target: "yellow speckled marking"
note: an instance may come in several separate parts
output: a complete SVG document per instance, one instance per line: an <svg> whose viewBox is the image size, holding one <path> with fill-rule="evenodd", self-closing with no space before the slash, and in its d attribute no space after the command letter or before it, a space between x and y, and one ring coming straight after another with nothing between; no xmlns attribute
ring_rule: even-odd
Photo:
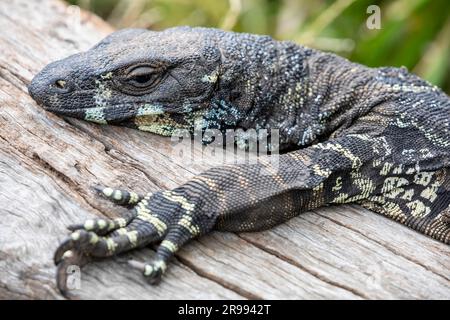
<svg viewBox="0 0 450 320"><path fill-rule="evenodd" d="M161 242L160 246L167 248L170 252L176 252L178 250L178 246L176 244L169 240L165 240Z"/></svg>
<svg viewBox="0 0 450 320"><path fill-rule="evenodd" d="M341 193L331 201L334 203L345 203L349 196L347 193Z"/></svg>
<svg viewBox="0 0 450 320"><path fill-rule="evenodd" d="M386 197L382 196L372 196L367 199L368 200L363 202L364 206L376 212L380 212L386 216L390 217L395 220L403 222L407 219L407 217L400 208L398 204L391 202L386 200ZM382 205L381 212L379 209L374 203ZM371 202L369 201L373 201L373 203Z"/></svg>
<svg viewBox="0 0 450 320"><path fill-rule="evenodd" d="M113 196L114 199L118 201L120 201L122 198L122 192L119 190L115 190Z"/></svg>
<svg viewBox="0 0 450 320"><path fill-rule="evenodd" d="M169 191L163 193L164 197L170 201L180 203L182 208L189 212L193 211L195 205L189 202L184 196L176 195L173 194Z"/></svg>
<svg viewBox="0 0 450 320"><path fill-rule="evenodd" d="M424 186L428 186L429 182L430 183L434 173L432 172L418 172L414 177L414 183Z"/></svg>
<svg viewBox="0 0 450 320"><path fill-rule="evenodd" d="M340 190L342 187L342 176L341 178L340 176L336 178L335 186L332 187L332 191L336 192Z"/></svg>
<svg viewBox="0 0 450 320"><path fill-rule="evenodd" d="M92 108L86 109L84 118L87 122L88 121L100 124L107 124L107 121L105 120L104 111L105 108L104 107L100 107L98 108Z"/></svg>
<svg viewBox="0 0 450 320"><path fill-rule="evenodd" d="M112 79L112 72L109 72L103 75L101 75L101 78L104 80L108 80Z"/></svg>
<svg viewBox="0 0 450 320"><path fill-rule="evenodd" d="M156 216L142 211L140 213L138 208L138 218L151 224L154 226L160 236L162 236L167 229L167 225L161 220Z"/></svg>
<svg viewBox="0 0 450 320"><path fill-rule="evenodd" d="M116 249L117 245L113 239L109 238L106 239L106 244L109 252L112 253L114 253L115 249Z"/></svg>
<svg viewBox="0 0 450 320"><path fill-rule="evenodd" d="M324 184L323 182L319 184L318 185L312 188L312 190L316 192L323 191Z"/></svg>
<svg viewBox="0 0 450 320"><path fill-rule="evenodd" d="M138 130L154 133L163 136L171 136L172 132L164 125L157 124L155 123L156 124L138 126Z"/></svg>
<svg viewBox="0 0 450 320"><path fill-rule="evenodd" d="M102 192L106 197L111 197L114 191L113 189L108 187L109 188L104 188Z"/></svg>
<svg viewBox="0 0 450 320"><path fill-rule="evenodd" d="M175 129L183 129L182 125L176 122L167 114L162 114L160 115L149 115L139 116L134 119L134 121L139 130L144 131L155 133L159 135L166 136L171 136L171 135Z"/></svg>
<svg viewBox="0 0 450 320"><path fill-rule="evenodd" d="M393 170L393 174L397 175L402 173L403 171L403 166L401 163L399 166L394 168Z"/></svg>
<svg viewBox="0 0 450 320"><path fill-rule="evenodd" d="M420 195L423 198L427 199L431 202L435 201L438 196L437 192L440 186L439 183L433 183L428 187L423 190Z"/></svg>
<svg viewBox="0 0 450 320"><path fill-rule="evenodd" d="M115 231L115 232L120 235L124 235L128 233L127 232L126 228L120 228Z"/></svg>
<svg viewBox="0 0 450 320"><path fill-rule="evenodd" d="M381 173L379 174L384 176L388 174L393 166L393 163L385 162L383 165L383 166L380 172Z"/></svg>
<svg viewBox="0 0 450 320"><path fill-rule="evenodd" d="M416 172L415 168L409 168L406 170L406 174L411 174L415 172Z"/></svg>
<svg viewBox="0 0 450 320"><path fill-rule="evenodd" d="M138 117L141 116L155 115L159 115L164 113L164 111L162 107L149 104L147 104L143 106L138 108L137 115Z"/></svg>
<svg viewBox="0 0 450 320"><path fill-rule="evenodd" d="M141 215L148 215L150 214L150 210L147 207L144 201L146 200L142 200L136 207L137 214L140 216Z"/></svg>
<svg viewBox="0 0 450 320"><path fill-rule="evenodd" d="M403 199L409 201L411 201L413 196L414 196L414 189L408 189L410 190L406 190L404 194L400 197Z"/></svg>
<svg viewBox="0 0 450 320"><path fill-rule="evenodd" d="M75 233L74 231L71 235L71 239L75 241L76 241L80 238L80 234L77 230Z"/></svg>
<svg viewBox="0 0 450 320"><path fill-rule="evenodd" d="M100 218L97 222L99 229L103 229L105 228L107 224L105 220L101 219Z"/></svg>
<svg viewBox="0 0 450 320"><path fill-rule="evenodd" d="M407 207L411 210L411 214L416 217L423 217L427 215L431 212L431 209L425 205L422 201L418 200L416 200L406 204Z"/></svg>
<svg viewBox="0 0 450 320"><path fill-rule="evenodd" d="M397 199L401 194L405 192L406 191L402 188L397 188L385 193L385 197L392 199Z"/></svg>
<svg viewBox="0 0 450 320"><path fill-rule="evenodd" d="M138 239L137 235L138 237L138 232L135 230L129 232L127 232L126 235L128 238L133 247L135 247L137 244Z"/></svg>
<svg viewBox="0 0 450 320"><path fill-rule="evenodd" d="M69 250L65 252L64 253L62 257L65 258L69 258L73 256L73 252L70 250Z"/></svg>
<svg viewBox="0 0 450 320"><path fill-rule="evenodd" d="M138 202L139 201L139 197L138 194L137 194L134 192L130 192L130 195L129 204L133 204Z"/></svg>
<svg viewBox="0 0 450 320"><path fill-rule="evenodd" d="M165 270L166 272L167 266L165 262L161 260L156 260L152 265L148 264L145 265L144 270L144 274L145 276L149 276L152 275L155 270L161 270L164 274Z"/></svg>
<svg viewBox="0 0 450 320"><path fill-rule="evenodd" d="M313 172L317 175L321 176L322 177L328 177L332 173L330 169L325 168L321 168L318 164L315 164L313 167Z"/></svg>
<svg viewBox="0 0 450 320"><path fill-rule="evenodd" d="M153 263L154 270L155 269L161 269L164 273L167 268L167 266L165 262L161 260L158 260Z"/></svg>
<svg viewBox="0 0 450 320"><path fill-rule="evenodd" d="M184 214L180 220L179 219L178 225L180 225L187 229L191 234L191 235L195 236L199 234L200 232L200 228L196 225L192 223L192 216L185 214L185 216Z"/></svg>
<svg viewBox="0 0 450 320"><path fill-rule="evenodd" d="M325 143L321 144L314 145L310 148L314 148L314 147L323 149L324 150L333 150L337 152L341 155L349 159L352 163L352 169L356 169L360 167L361 167L362 163L360 158L352 153L352 152L341 145L336 143Z"/></svg>
<svg viewBox="0 0 450 320"><path fill-rule="evenodd" d="M383 186L381 191L382 193L386 193L396 188L402 187L403 186L408 185L408 180L404 179L406 178L396 177L389 177L384 180Z"/></svg>
<svg viewBox="0 0 450 320"><path fill-rule="evenodd" d="M89 241L91 244L95 244L99 241L99 237L96 235L98 234L92 233Z"/></svg>
<svg viewBox="0 0 450 320"><path fill-rule="evenodd" d="M360 192L356 195L348 199L347 198L347 202L353 202L359 200L364 199L370 196L376 188L376 186L371 179L361 177L361 175L359 172L357 175L352 172L352 174L353 184L359 188Z"/></svg>
<svg viewBox="0 0 450 320"><path fill-rule="evenodd" d="M153 266L148 264L146 264L144 268L144 275L147 276L151 275L153 272Z"/></svg>
<svg viewBox="0 0 450 320"><path fill-rule="evenodd" d="M143 200L147 200L148 201L153 194L154 193L150 192L146 194Z"/></svg>
<svg viewBox="0 0 450 320"><path fill-rule="evenodd" d="M127 221L123 218L118 218L114 219L115 223L121 228L125 227L127 225Z"/></svg>
<svg viewBox="0 0 450 320"><path fill-rule="evenodd" d="M95 222L94 220L90 219L88 220L86 220L84 224L84 229L88 230L92 230L94 228Z"/></svg>
<svg viewBox="0 0 450 320"><path fill-rule="evenodd" d="M204 75L202 78L202 82L211 83L216 83L218 79L219 74L218 70L214 70L210 75Z"/></svg>

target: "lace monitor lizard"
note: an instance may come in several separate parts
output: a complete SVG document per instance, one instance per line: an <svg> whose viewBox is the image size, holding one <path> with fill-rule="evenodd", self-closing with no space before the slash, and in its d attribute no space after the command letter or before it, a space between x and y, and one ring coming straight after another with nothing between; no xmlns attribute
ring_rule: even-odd
<svg viewBox="0 0 450 320"><path fill-rule="evenodd" d="M269 229L307 210L330 204L357 203L445 243L450 244L450 98L439 89L402 68L385 67L370 68L329 53L325 53L286 41L276 41L269 37L204 28L176 27L159 32L137 29L127 29L115 32L89 50L47 65L32 81L28 89L35 101L49 111L102 124L122 125L169 136L179 129L194 130L195 120L202 119L202 129L278 129L280 154L278 169L270 174L261 174L264 163L225 165L210 169L175 189L140 195L131 191L100 187L100 193L115 202L129 207L129 215L114 220L96 219L68 227L73 233L56 249L57 283L61 291L66 293L65 267L72 264L83 265L94 257L106 257L162 240L154 257L149 263L130 261L130 266L139 269L152 284L158 282L175 252L189 240L207 233L214 229L237 232Z"/></svg>

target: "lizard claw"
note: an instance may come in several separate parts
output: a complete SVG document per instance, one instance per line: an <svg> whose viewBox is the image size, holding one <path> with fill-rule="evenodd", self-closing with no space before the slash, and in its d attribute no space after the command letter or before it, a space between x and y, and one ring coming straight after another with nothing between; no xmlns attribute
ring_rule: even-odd
<svg viewBox="0 0 450 320"><path fill-rule="evenodd" d="M145 263L135 260L128 260L127 262L129 266L141 272L144 272L145 267Z"/></svg>
<svg viewBox="0 0 450 320"><path fill-rule="evenodd" d="M73 241L69 238L67 238L59 245L54 254L54 258L53 258L55 266L56 265L58 265L63 259L66 252L71 252L70 249L72 246L71 242ZM68 253L67 256L70 256L71 254L72 253Z"/></svg>
<svg viewBox="0 0 450 320"><path fill-rule="evenodd" d="M79 288L77 283L69 283L69 277L79 270L83 266L87 264L90 260L90 258L83 254L75 250L68 250L62 255L57 264L56 277L56 283L57 287L63 296L67 298L71 298L70 291Z"/></svg>
<svg viewBox="0 0 450 320"><path fill-rule="evenodd" d="M154 285L159 283L167 267L166 261L158 259L150 263L144 263L139 261L133 260L129 260L128 263L129 266L143 273L144 277L146 278L148 283Z"/></svg>
<svg viewBox="0 0 450 320"><path fill-rule="evenodd" d="M98 193L101 194L103 193L103 191L106 187L102 185L92 185L91 188Z"/></svg>

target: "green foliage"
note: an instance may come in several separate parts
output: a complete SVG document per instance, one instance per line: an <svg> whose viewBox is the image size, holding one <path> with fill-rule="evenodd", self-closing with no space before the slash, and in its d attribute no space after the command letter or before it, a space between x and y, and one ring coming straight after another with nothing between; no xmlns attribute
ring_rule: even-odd
<svg viewBox="0 0 450 320"><path fill-rule="evenodd" d="M118 28L129 27L142 27L157 30L177 25L185 25L215 27L237 31L271 35L277 39L294 41L323 50L335 52L352 60L371 66L404 66L450 93L450 0L339 0L335 1L275 0L70 0L70 2L97 13ZM377 4L381 9L381 29L369 30L366 25L366 19L370 16L366 12L367 6Z"/></svg>

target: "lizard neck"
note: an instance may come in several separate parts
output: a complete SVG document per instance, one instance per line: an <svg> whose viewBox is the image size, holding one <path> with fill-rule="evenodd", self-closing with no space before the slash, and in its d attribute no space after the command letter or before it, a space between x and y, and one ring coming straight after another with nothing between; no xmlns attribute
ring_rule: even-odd
<svg viewBox="0 0 450 320"><path fill-rule="evenodd" d="M222 65L217 95L219 101L231 108L235 116L234 126L245 129L279 129L280 141L280 150L288 148L307 146L329 136L338 129L343 128L366 109L363 104L371 90L367 90L367 86L371 84L370 68L364 67L332 54L327 54L286 41L275 41L269 37L240 34L228 34L221 38Z"/></svg>
<svg viewBox="0 0 450 320"><path fill-rule="evenodd" d="M267 36L259 36L244 34L226 34L221 40L220 45L222 56L222 62L218 93L218 99L238 109L235 127L246 129L278 129L280 137L280 150L292 144L289 140L290 131L294 126L299 112L304 106L309 81L306 61L312 50L286 41L276 41Z"/></svg>
<svg viewBox="0 0 450 320"><path fill-rule="evenodd" d="M315 51L307 58L309 85L305 104L298 117L307 119L311 124L301 121L297 122L299 130L295 130L303 135L294 138L300 146L306 146L312 143L337 135L352 124L354 120L366 113L376 105L391 98L386 94L377 94L376 86L377 70L350 61L337 55L313 50Z"/></svg>

